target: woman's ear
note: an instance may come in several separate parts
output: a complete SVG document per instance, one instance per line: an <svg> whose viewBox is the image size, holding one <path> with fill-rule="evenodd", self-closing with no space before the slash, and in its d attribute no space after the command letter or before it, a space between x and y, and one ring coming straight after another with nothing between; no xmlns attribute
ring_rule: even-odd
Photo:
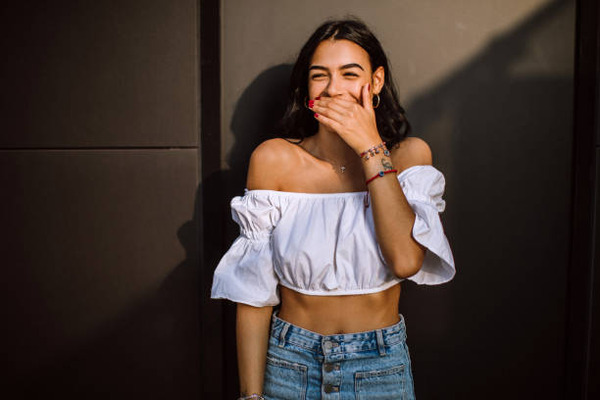
<svg viewBox="0 0 600 400"><path fill-rule="evenodd" d="M385 71L383 67L379 66L373 73L372 77L373 87L372 93L377 94L379 94L382 89L383 86L385 81Z"/></svg>

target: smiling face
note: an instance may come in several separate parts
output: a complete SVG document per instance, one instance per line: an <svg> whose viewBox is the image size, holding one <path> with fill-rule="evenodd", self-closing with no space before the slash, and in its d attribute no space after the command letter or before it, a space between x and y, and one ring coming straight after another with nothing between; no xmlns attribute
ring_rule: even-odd
<svg viewBox="0 0 600 400"><path fill-rule="evenodd" d="M349 99L354 99L361 104L361 89L366 83L371 83L371 94L380 92L384 79L384 68L379 66L373 74L368 53L360 46L348 40L324 40L316 48L309 65L308 82L308 89L309 99L313 99L318 96L327 97L334 97L338 96Z"/></svg>

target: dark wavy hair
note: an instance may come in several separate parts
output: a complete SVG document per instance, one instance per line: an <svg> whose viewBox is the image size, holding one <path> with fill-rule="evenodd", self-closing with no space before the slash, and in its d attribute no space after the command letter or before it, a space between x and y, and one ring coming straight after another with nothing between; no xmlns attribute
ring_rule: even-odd
<svg viewBox="0 0 600 400"><path fill-rule="evenodd" d="M318 129L318 123L313 116L313 112L306 108L305 104L308 94L308 71L312 57L318 45L323 41L329 39L340 40L344 39L355 43L364 49L369 55L372 71L382 66L385 72L384 84L380 93L380 104L375 110L377 127L381 137L390 149L403 140L410 132L410 125L405 116L405 111L398 101L397 93L388 64L388 59L379 41L363 22L355 18L341 20L330 20L318 27L301 49L292 71L290 82L290 96L286 111L280 122L281 136L287 138L302 140L307 137L314 135Z"/></svg>

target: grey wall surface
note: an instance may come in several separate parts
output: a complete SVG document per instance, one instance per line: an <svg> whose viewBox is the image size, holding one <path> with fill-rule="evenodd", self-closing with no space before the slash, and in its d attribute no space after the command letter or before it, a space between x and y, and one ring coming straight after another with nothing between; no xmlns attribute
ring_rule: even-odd
<svg viewBox="0 0 600 400"><path fill-rule="evenodd" d="M407 320L418 398L501 399L560 398L564 388L566 271L568 266L574 39L575 18L573 1L419 1L380 1L375 4L356 1L248 2L230 0L222 3L223 83L222 91L223 161L230 196L242 193L247 160L254 146L274 132L274 122L281 113L290 66L305 39L326 17L353 14L365 20L379 36L388 53L416 136L424 138L432 147L435 164L447 177L445 227L455 255L458 273L454 281L441 287L424 287L405 283L400 307ZM230 223L230 241L237 233L236 227Z"/></svg>
<svg viewBox="0 0 600 400"><path fill-rule="evenodd" d="M459 271L456 281L437 296L433 294L433 313L427 316L420 304L421 297L432 290L414 288L419 297L413 298L410 286L406 298L407 314L415 316L418 333L430 339L416 344L426 364L425 373L438 370L435 380L452 387L458 398L480 397L489 398L562 398L564 387L566 275L569 261L572 131L572 75L553 71L553 65L546 62L546 54L559 54L566 60L573 61L574 41L574 3L556 2L544 7L497 38L481 53L435 88L424 92L408 105L416 126L421 128L434 148L442 150L437 160L446 166L448 180L446 226L453 245ZM460 378L452 379L440 372L452 368L459 370ZM529 65L526 72L516 72L514 65ZM437 343L434 351L428 348L431 342ZM508 380L516 393L505 385ZM431 323L437 327L432 336ZM461 385L467 378L471 384Z"/></svg>
<svg viewBox="0 0 600 400"><path fill-rule="evenodd" d="M17 6L13 3L3 6L3 34L0 41L4 53L2 67L3 93L1 105L4 116L4 127L0 142L2 148L27 147L167 146L196 146L198 141L197 86L197 48L196 2L192 0L149 0L151 1L100 2L63 1L59 3L31 2Z"/></svg>
<svg viewBox="0 0 600 400"><path fill-rule="evenodd" d="M0 154L0 246L2 277L0 290L2 390L4 398L167 399L198 398L200 388L198 251L199 237L196 192L199 184L198 111L198 13L196 1L157 0L118 2L31 2L1 6L2 76Z"/></svg>

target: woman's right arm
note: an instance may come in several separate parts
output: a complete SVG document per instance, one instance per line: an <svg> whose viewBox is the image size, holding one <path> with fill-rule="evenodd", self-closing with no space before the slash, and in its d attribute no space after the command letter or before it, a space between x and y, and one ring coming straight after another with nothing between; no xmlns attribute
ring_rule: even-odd
<svg viewBox="0 0 600 400"><path fill-rule="evenodd" d="M256 393L262 394L270 325L272 311L272 307L255 307L240 303L237 303L237 309L236 332L237 344L238 366L240 385L240 390L242 397Z"/></svg>
<svg viewBox="0 0 600 400"><path fill-rule="evenodd" d="M238 368L240 383L240 391L244 397L253 393L262 394L270 325L273 307L269 306L263 307L254 307L241 303L237 303L237 321L236 328L238 363ZM272 139L264 142L254 150L250 159L246 187L250 190L258 189L279 190L279 183L288 172L289 166L287 162L286 155L290 145L284 139Z"/></svg>

